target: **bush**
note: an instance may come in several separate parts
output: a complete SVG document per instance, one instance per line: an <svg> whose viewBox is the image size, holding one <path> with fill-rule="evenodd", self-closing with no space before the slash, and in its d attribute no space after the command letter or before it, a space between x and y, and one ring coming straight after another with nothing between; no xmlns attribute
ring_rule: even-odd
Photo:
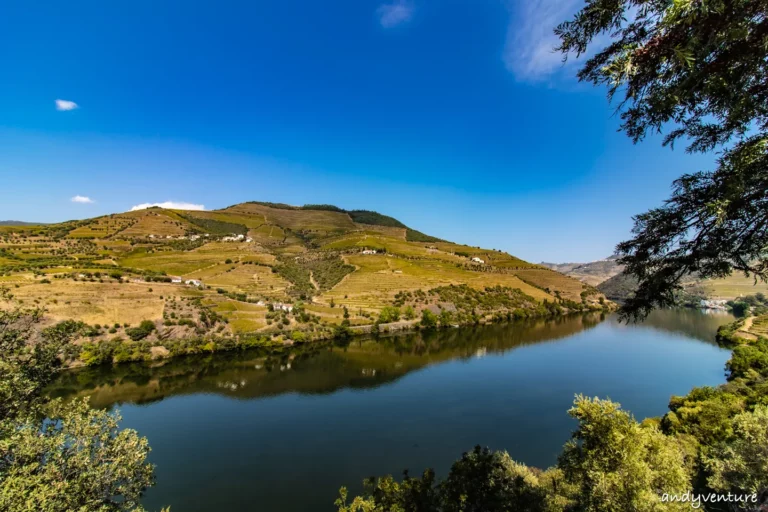
<svg viewBox="0 0 768 512"><path fill-rule="evenodd" d="M146 320L141 322L139 326L135 328L130 328L126 329L126 334L134 341L138 341L143 339L150 335L155 329L155 325L152 321Z"/></svg>
<svg viewBox="0 0 768 512"><path fill-rule="evenodd" d="M389 323L399 321L400 317L400 308L392 306L387 306L381 310L378 321L381 323Z"/></svg>
<svg viewBox="0 0 768 512"><path fill-rule="evenodd" d="M421 325L425 328L435 328L437 325L437 316L429 310L426 309L422 311Z"/></svg>

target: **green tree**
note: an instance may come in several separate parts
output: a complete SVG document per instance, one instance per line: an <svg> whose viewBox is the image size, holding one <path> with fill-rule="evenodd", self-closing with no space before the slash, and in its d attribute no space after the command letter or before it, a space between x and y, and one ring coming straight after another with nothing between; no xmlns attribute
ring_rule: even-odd
<svg viewBox="0 0 768 512"><path fill-rule="evenodd" d="M494 452L476 445L475 450L463 454L461 458L454 463L446 480L441 484L440 488L443 505L441 509L447 512L503 512L511 510L518 512L537 512L544 511L547 500L547 489L541 486L538 475L525 465L513 461L507 452Z"/></svg>
<svg viewBox="0 0 768 512"><path fill-rule="evenodd" d="M37 328L43 312L38 309L23 309L6 290L0 290L0 369L0 510L15 511L43 510L53 512L77 510L112 511L140 511L139 500L145 489L152 484L153 467L145 461L149 450L146 439L140 437L132 430L118 430L119 416L102 411L91 410L85 401L63 404L59 401L49 402L41 392L51 381L60 367L58 355L82 325L76 322L64 322L38 333Z"/></svg>
<svg viewBox="0 0 768 512"><path fill-rule="evenodd" d="M416 313L413 307L414 306L409 305L407 306L406 306L403 312L403 316L408 320L412 320L416 317Z"/></svg>
<svg viewBox="0 0 768 512"><path fill-rule="evenodd" d="M425 328L435 328L437 325L437 316L428 309L424 309L422 312L421 325Z"/></svg>
<svg viewBox="0 0 768 512"><path fill-rule="evenodd" d="M578 488L574 498L578 505L577 509L605 512L684 510L687 504L677 503L662 503L660 492L680 496L691 489L689 476L684 465L684 452L675 439L664 435L653 425L640 425L616 403L607 400L593 399L578 396L568 414L579 421L579 426L559 457L558 467L562 470L567 480Z"/></svg>
<svg viewBox="0 0 768 512"><path fill-rule="evenodd" d="M637 292L623 305L624 314L636 318L646 315L653 308L674 304L683 277L693 272L704 278L724 277L736 271L765 280L768 276L768 194L768 87L767 2L751 0L686 0L664 1L636 0L587 0L586 5L570 20L556 28L564 57L584 54L599 40L611 39L605 47L588 59L578 74L579 80L607 86L609 98L623 95L617 108L622 120L621 129L636 142L670 125L663 144L670 145L683 138L691 152L721 151L716 170L684 175L674 182L672 196L661 206L635 217L633 238L618 245L620 261L639 282Z"/></svg>
<svg viewBox="0 0 768 512"><path fill-rule="evenodd" d="M400 310L398 307L390 306L385 306L381 311L378 318L379 323L389 323L399 321L400 317Z"/></svg>
<svg viewBox="0 0 768 512"><path fill-rule="evenodd" d="M711 476L708 479L708 484L717 491L744 494L762 493L768 491L768 406L757 407L753 412L747 412L737 415L733 421L733 438L728 441L717 446L709 456L705 457L705 464Z"/></svg>

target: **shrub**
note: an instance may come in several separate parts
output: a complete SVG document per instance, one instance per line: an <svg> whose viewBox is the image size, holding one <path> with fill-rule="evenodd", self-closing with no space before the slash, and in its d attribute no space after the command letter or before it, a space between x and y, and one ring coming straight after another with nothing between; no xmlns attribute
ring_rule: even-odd
<svg viewBox="0 0 768 512"><path fill-rule="evenodd" d="M155 329L154 323L148 320L146 320L141 322L139 326L135 328L130 328L126 329L126 334L134 341L138 341L143 339L150 335Z"/></svg>

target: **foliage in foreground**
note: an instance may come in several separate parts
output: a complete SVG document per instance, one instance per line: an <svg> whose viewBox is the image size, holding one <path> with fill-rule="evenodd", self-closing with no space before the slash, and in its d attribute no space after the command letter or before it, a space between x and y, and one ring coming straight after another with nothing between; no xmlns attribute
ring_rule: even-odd
<svg viewBox="0 0 768 512"><path fill-rule="evenodd" d="M570 510L629 511L684 510L683 505L663 503L657 489L663 489L668 493L681 494L690 489L690 480L684 464L684 450L676 439L663 435L654 424L640 424L613 402L578 396L569 414L579 421L579 426L564 450L556 467L543 471L514 462L506 452L496 452L477 447L454 463L446 479L437 482L433 471L427 471L419 478L406 477L401 483L390 477L366 481L367 494L355 498L347 505L347 491L343 488L336 504L340 512L409 511L492 512L513 511L528 512L549 512Z"/></svg>
<svg viewBox="0 0 768 512"><path fill-rule="evenodd" d="M119 430L119 415L90 409L84 401L64 405L58 401L50 402L43 397L43 390L52 380L60 366L58 355L72 334L65 323L35 335L33 328L40 318L41 311L23 309L17 305L9 309L0 310L0 510L13 511L141 511L139 501L144 491L153 481L153 466L146 462L149 449L146 440L130 430ZM0 299L8 300L12 298L6 290L0 290Z"/></svg>
<svg viewBox="0 0 768 512"><path fill-rule="evenodd" d="M694 272L703 278L721 278L737 271L764 280L768 278L768 195L768 88L764 87L768 80L768 2L751 0L686 0L664 1L636 0L591 0L570 20L556 29L563 55L582 55L598 41L610 40L606 47L587 60L578 75L580 80L608 86L610 98L623 93L619 108L623 130L636 142L670 124L672 128L663 141L668 146L681 139L689 142L688 152L721 151L716 170L684 175L674 182L673 194L662 206L635 217L634 238L618 245L619 261L640 283L635 295L624 304L623 313L637 318L646 315L652 308L673 305L683 277Z"/></svg>
<svg viewBox="0 0 768 512"><path fill-rule="evenodd" d="M555 467L543 471L514 462L506 452L493 452L477 447L454 464L446 480L438 481L430 469L417 479L406 475L402 483L388 477L366 481L366 493L349 501L345 487L336 503L339 512L381 512L500 511L555 512L588 511L602 512L690 510L690 503L662 501L664 494L682 496L689 492L695 495L755 495L757 500L768 498L768 339L762 338L755 342L736 346L732 359L727 363L728 383L719 387L694 388L688 395L671 399L668 412L661 420L651 419L638 423L614 402L578 396L569 414L580 422L578 428L564 448ZM757 511L762 504L752 501L727 504L730 510ZM723 503L699 505L705 510L721 511Z"/></svg>

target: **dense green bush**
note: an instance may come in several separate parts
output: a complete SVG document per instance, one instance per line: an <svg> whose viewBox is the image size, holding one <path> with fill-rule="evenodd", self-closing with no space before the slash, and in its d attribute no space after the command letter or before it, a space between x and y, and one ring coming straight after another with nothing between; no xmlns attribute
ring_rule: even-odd
<svg viewBox="0 0 768 512"><path fill-rule="evenodd" d="M152 321L146 320L141 322L139 326L134 328L130 328L126 329L126 333L132 340L137 341L144 339L148 336L156 329L155 325Z"/></svg>

